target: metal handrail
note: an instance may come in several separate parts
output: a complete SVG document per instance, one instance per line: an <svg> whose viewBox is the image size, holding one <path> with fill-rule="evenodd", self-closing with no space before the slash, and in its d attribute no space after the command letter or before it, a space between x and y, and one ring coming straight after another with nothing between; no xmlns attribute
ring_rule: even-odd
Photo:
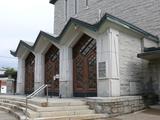
<svg viewBox="0 0 160 120"><path fill-rule="evenodd" d="M44 85L41 86L36 90L26 97L29 97L35 94L35 92L39 91L43 86L46 86Z"/></svg>
<svg viewBox="0 0 160 120"><path fill-rule="evenodd" d="M47 85L43 85L31 94L26 97L29 99L30 99L37 95L40 91L47 87Z"/></svg>
<svg viewBox="0 0 160 120"><path fill-rule="evenodd" d="M26 97L26 107L25 112L26 120L27 120L27 115L28 103L28 99L32 99L34 97L39 93L46 88L47 98L46 97L47 103L48 106L48 85L47 84L45 85L40 86L37 90L36 90L32 93Z"/></svg>

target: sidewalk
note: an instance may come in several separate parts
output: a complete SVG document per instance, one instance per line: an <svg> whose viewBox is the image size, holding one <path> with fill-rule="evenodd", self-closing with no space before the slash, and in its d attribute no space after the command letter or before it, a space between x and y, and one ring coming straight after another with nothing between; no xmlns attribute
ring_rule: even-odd
<svg viewBox="0 0 160 120"><path fill-rule="evenodd" d="M160 120L160 110L152 109L146 109L146 110L134 113L130 114L124 115L117 117L116 118L120 120Z"/></svg>
<svg viewBox="0 0 160 120"><path fill-rule="evenodd" d="M11 114L0 110L0 120L19 120L16 118L12 115Z"/></svg>

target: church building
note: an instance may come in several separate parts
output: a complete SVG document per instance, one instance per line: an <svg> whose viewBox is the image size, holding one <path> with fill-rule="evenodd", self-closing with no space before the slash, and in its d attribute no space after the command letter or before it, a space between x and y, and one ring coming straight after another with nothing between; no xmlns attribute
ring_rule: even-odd
<svg viewBox="0 0 160 120"><path fill-rule="evenodd" d="M69 97L102 97L125 96L129 96L142 95L148 92L154 93L158 96L160 96L160 56L159 39L158 34L160 37L160 16L158 10L160 12L159 1L155 0L141 0L137 1L135 0L131 1L125 0L50 0L51 4L55 5L54 33L47 33L43 31L40 32L35 42L33 43L21 40L16 50L10 52L13 56L18 57L18 72L16 94L29 94L44 84L49 84L49 94L54 96ZM41 94L45 95L46 91Z"/></svg>

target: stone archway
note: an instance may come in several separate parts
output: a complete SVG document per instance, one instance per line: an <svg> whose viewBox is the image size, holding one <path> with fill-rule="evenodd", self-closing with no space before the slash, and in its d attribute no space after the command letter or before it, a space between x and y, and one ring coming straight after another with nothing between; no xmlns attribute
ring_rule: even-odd
<svg viewBox="0 0 160 120"><path fill-rule="evenodd" d="M58 96L59 94L59 81L58 79L54 80L53 77L57 74L59 74L59 49L53 45L48 49L48 50L45 55L45 84L48 84L49 86L49 95L51 95Z"/></svg>
<svg viewBox="0 0 160 120"><path fill-rule="evenodd" d="M97 68L96 51L96 40L92 38L85 34L79 39L79 40L73 48L73 95L76 97L82 97L93 96L97 96Z"/></svg>
<svg viewBox="0 0 160 120"><path fill-rule="evenodd" d="M26 59L25 62L25 94L31 94L34 90L34 75L35 61L35 57L33 53L29 53L29 54Z"/></svg>

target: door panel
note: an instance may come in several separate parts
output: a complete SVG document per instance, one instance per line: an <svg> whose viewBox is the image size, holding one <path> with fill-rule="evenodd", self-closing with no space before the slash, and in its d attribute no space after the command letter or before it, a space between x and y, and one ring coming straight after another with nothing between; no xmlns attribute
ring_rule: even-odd
<svg viewBox="0 0 160 120"><path fill-rule="evenodd" d="M54 75L59 74L59 51L57 47L56 49L56 47L52 45L49 49L45 55L45 84L48 84L49 86L49 94L51 95L58 96L59 94L59 80L57 79L58 80L53 80L53 76L56 76Z"/></svg>
<svg viewBox="0 0 160 120"><path fill-rule="evenodd" d="M97 94L97 87L96 64L96 40L86 35L83 35L77 43L73 48L73 83L74 96L80 96L78 97L85 96L96 96Z"/></svg>
<svg viewBox="0 0 160 120"><path fill-rule="evenodd" d="M25 94L31 94L34 90L34 75L35 61L35 57L31 52L26 59L25 62Z"/></svg>

